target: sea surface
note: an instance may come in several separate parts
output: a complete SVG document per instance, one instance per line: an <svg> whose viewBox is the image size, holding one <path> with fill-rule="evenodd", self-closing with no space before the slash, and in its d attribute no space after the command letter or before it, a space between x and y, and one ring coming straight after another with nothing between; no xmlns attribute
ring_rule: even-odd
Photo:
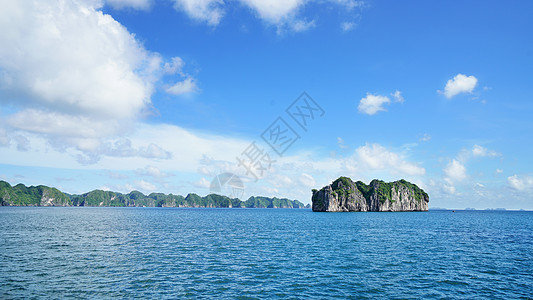
<svg viewBox="0 0 533 300"><path fill-rule="evenodd" d="M186 209L164 208L0 207L0 299L22 298L51 299L78 298L169 298L235 298L239 299L272 298L306 299L311 298L452 298L533 299L533 212L467 211L435 211L411 213L314 213L307 209Z"/></svg>

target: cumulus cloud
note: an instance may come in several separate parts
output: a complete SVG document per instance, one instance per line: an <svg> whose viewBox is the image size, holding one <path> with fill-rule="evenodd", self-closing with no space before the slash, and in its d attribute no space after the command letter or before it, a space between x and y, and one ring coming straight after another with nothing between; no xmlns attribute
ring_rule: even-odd
<svg viewBox="0 0 533 300"><path fill-rule="evenodd" d="M0 31L0 97L0 104L12 107L2 123L3 131L23 133L24 137L32 139L31 135L45 138L54 147L62 151L72 147L82 152L77 157L85 163L96 163L101 155L136 155L161 159L170 158L170 154L157 145L139 145L133 150L125 143L119 150L116 138L131 133L135 123L151 109L151 97L155 83L165 75L177 74L186 79L174 85L171 91L182 94L196 89L194 79L183 72L184 62L178 56L163 65L163 60L159 54L146 50L127 29L111 17L99 10L100 1L30 1L11 1L0 9L0 26L10 29ZM151 1L115 1L108 4L139 7ZM1 145L8 145L13 137L0 135ZM22 143L18 143L19 150L28 149Z"/></svg>
<svg viewBox="0 0 533 300"><path fill-rule="evenodd" d="M166 92L170 94L177 95L187 94L198 90L198 88L194 80L194 79L189 77L182 81L178 82L171 86L166 89Z"/></svg>
<svg viewBox="0 0 533 300"><path fill-rule="evenodd" d="M179 57L172 57L170 61L165 63L163 67L164 72L167 74L174 74L179 73L180 75L184 75L182 71L183 66L184 68L185 62Z"/></svg>
<svg viewBox="0 0 533 300"><path fill-rule="evenodd" d="M174 0L174 9L183 11L192 18L199 21L203 21L212 26L217 26L220 22L224 14L223 6L224 2L221 0Z"/></svg>
<svg viewBox="0 0 533 300"><path fill-rule="evenodd" d="M455 159L454 159L445 167L444 172L448 181L455 182L459 182L467 178L466 172L466 168L462 163Z"/></svg>
<svg viewBox="0 0 533 300"><path fill-rule="evenodd" d="M459 183L467 178L466 169L464 165L460 161L453 159L444 169L445 176L444 179L444 183L442 184L442 188L445 193L452 194L456 194L456 189L455 184Z"/></svg>
<svg viewBox="0 0 533 300"><path fill-rule="evenodd" d="M367 93L366 97L362 98L359 102L358 108L359 112L364 113L369 115L373 115L381 111L386 111L386 108L384 106L389 104L392 102L390 98L386 96L380 95L376 95L369 93ZM394 91L396 92L389 94L392 96L395 103L403 103L404 99L399 90Z"/></svg>
<svg viewBox="0 0 533 300"><path fill-rule="evenodd" d="M389 170L392 174L409 175L424 175L426 171L424 168L416 164L408 162L398 154L393 152L378 144L367 144L356 149L356 158L359 163L366 168L372 170Z"/></svg>
<svg viewBox="0 0 533 300"><path fill-rule="evenodd" d="M463 74L458 74L452 79L448 80L443 93L445 97L449 99L461 93L472 93L477 84L478 80L475 76L467 76Z"/></svg>
<svg viewBox="0 0 533 300"><path fill-rule="evenodd" d="M295 13L298 8L304 4L304 0L241 0L241 2L245 4L251 8L259 14L260 18L269 22L273 24L278 24L280 23L289 16Z"/></svg>
<svg viewBox="0 0 533 300"><path fill-rule="evenodd" d="M67 1L52 2L46 1L15 1L3 6L0 12L0 26L10 29L0 31L0 68L3 74L0 80L0 102L20 108L15 113L7 116L7 124L11 129L46 135L50 139L61 139L57 144L66 144L78 147L98 147L96 139L122 132L122 125L139 117L151 102L150 97L153 87L153 72L161 60L158 55L145 50L124 27L112 18L93 7L82 3Z"/></svg>
<svg viewBox="0 0 533 300"><path fill-rule="evenodd" d="M0 23L3 28L10 28L0 32L0 65L3 71L1 84L4 95L3 102L26 102L34 107L52 109L66 114L79 113L118 118L134 117L149 103L152 86L144 73L135 71L139 69L146 71L153 61L160 58L146 51L123 26L111 17L92 7L69 1L54 2L30 1L15 1L4 7L0 13Z"/></svg>
<svg viewBox="0 0 533 300"><path fill-rule="evenodd" d="M499 153L488 149L484 147L478 145L474 145L472 149L472 155L475 157L496 157L500 155Z"/></svg>
<svg viewBox="0 0 533 300"><path fill-rule="evenodd" d="M367 92L367 96L361 99L357 109L361 112L369 115L373 115L380 111L386 111L386 110L383 106L390 103L391 102L389 98L385 96L377 95L373 95Z"/></svg>
<svg viewBox="0 0 533 300"><path fill-rule="evenodd" d="M165 63L162 68L165 75L178 75L182 80L175 83L165 89L167 93L175 95L181 95L190 93L195 92L199 90L195 80L192 76L184 72L185 61L179 57L173 57L170 61Z"/></svg>
<svg viewBox="0 0 533 300"><path fill-rule="evenodd" d="M396 90L395 92L391 94L395 101L395 102L402 103L404 102L404 99L399 90Z"/></svg>
<svg viewBox="0 0 533 300"><path fill-rule="evenodd" d="M528 175L519 175L515 174L515 175L508 177L507 180L510 187L516 190L521 191L532 189L533 189L533 177L532 177Z"/></svg>
<svg viewBox="0 0 533 300"><path fill-rule="evenodd" d="M343 10L349 12L353 15L353 8L361 8L365 5L363 1L345 0L331 0L327 1L307 0L239 0L240 3L252 11L259 19L263 20L266 24L276 26L278 34L282 34L287 31L300 32L310 29L316 26L316 22L314 19L308 20L304 17L300 16L299 13L305 5L314 2L321 5L333 4ZM231 1L213 0L173 0L175 9L184 12L193 19L203 22L205 22L213 27L219 25ZM357 25L355 21L341 23L341 28L346 31L353 29Z"/></svg>
<svg viewBox="0 0 533 300"><path fill-rule="evenodd" d="M451 194L455 194L456 193L456 189L454 185L450 184L444 184L442 188L443 189L445 193Z"/></svg>

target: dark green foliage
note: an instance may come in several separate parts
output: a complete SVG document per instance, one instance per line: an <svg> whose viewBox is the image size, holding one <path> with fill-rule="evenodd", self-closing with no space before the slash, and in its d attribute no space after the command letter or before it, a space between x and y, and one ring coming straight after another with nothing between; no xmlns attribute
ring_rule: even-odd
<svg viewBox="0 0 533 300"><path fill-rule="evenodd" d="M192 193L184 197L180 195L157 193L152 193L147 196L138 191L133 191L127 194L118 193L110 191L96 190L80 195L67 195L56 189L44 186L30 187L20 184L13 187L8 183L4 181L0 181L0 206L12 205L17 206L65 205L82 206L109 206L122 207L126 206L147 207L193 207L232 208L246 207L253 208L305 208L304 204L296 200L262 197L251 197L244 202L236 198L230 198L222 195L212 194L202 197L196 194ZM53 203L49 203L44 200L54 198Z"/></svg>
<svg viewBox="0 0 533 300"><path fill-rule="evenodd" d="M252 196L247 200L243 203L243 207L250 208L304 208L305 206L304 204L296 200L291 200L284 198L279 198L273 197L275 198L262 197L260 196L256 197Z"/></svg>
<svg viewBox="0 0 533 300"><path fill-rule="evenodd" d="M10 184L4 181L0 181L0 205L5 206L24 206L57 205L71 205L72 203L69 197L55 188L40 185L27 187L22 184L18 184L12 187Z"/></svg>
<svg viewBox="0 0 533 300"><path fill-rule="evenodd" d="M358 181L355 183L358 190L362 193L364 198L367 199L368 199L373 192L373 190L371 186L367 185L361 181Z"/></svg>
<svg viewBox="0 0 533 300"><path fill-rule="evenodd" d="M392 189L393 183L387 183L381 180L373 180L370 184L370 185L373 190L373 192L376 192L379 200L382 204L383 203L388 200L388 201L392 200Z"/></svg>
<svg viewBox="0 0 533 300"><path fill-rule="evenodd" d="M336 197L347 197L352 194L353 194L356 188L355 184L350 178L346 177L340 177L332 183L333 195Z"/></svg>
<svg viewBox="0 0 533 300"><path fill-rule="evenodd" d="M395 183L397 183L403 185L409 189L410 189L413 194L414 198L418 201L422 201L424 199L429 199L429 198L428 194L421 189L416 185L409 182L403 179L400 180Z"/></svg>
<svg viewBox="0 0 533 300"><path fill-rule="evenodd" d="M393 190L398 191L400 190L402 186L409 190L409 194L413 196L417 201L421 201L424 199L429 199L428 195L421 189L417 186L403 179L393 182L383 182L385 181L375 179L368 185L361 181L353 182L349 177L340 177L331 184L332 194L335 197L347 197L355 193L360 192L367 201L374 195L376 196L378 200L382 203L389 201L393 204L396 200L392 200ZM319 206L323 207L323 204L318 196L317 191L313 189L313 195L312 200L315 206L320 210ZM400 201L402 196L400 192Z"/></svg>

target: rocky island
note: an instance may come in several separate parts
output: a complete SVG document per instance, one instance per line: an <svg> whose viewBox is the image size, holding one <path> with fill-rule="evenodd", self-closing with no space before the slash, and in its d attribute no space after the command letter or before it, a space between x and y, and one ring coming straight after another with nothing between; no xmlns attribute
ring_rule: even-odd
<svg viewBox="0 0 533 300"><path fill-rule="evenodd" d="M312 197L312 210L318 212L339 212L362 211L389 211L393 212L406 211L428 211L429 195L416 185L402 179L397 181L387 183L378 179L372 180L368 186L361 181L353 182L350 178L344 177L340 177L331 184L326 186L319 190L314 189Z"/></svg>
<svg viewBox="0 0 533 300"><path fill-rule="evenodd" d="M171 207L194 208L306 208L306 205L297 200L291 200L284 198L252 196L245 201L235 198L231 198L222 195L212 194L202 197L192 192L185 197L180 195L157 193L153 193L146 195L138 191L133 191L126 194L111 191L95 190L79 195L75 195L64 193L55 188L42 185L28 187L23 184L19 184L12 186L7 182L0 180L0 206L74 206L127 207Z"/></svg>

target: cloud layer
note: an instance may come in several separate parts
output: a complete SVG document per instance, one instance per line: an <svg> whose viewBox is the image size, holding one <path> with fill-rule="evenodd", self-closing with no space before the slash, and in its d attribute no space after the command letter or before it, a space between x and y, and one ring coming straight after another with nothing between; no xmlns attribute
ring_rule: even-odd
<svg viewBox="0 0 533 300"><path fill-rule="evenodd" d="M28 1L9 1L0 11L0 26L11 29L0 31L0 83L0 105L13 107L5 117L2 125L10 134L4 134L0 141L4 146L13 141L23 148L29 148L31 144L26 142L31 135L45 137L53 147L64 150L72 146L83 153L79 160L88 163L97 161L100 154L129 153L133 155L152 155L153 148L119 151L112 145L115 138L131 132L134 124L151 110L151 97L157 82L165 76L174 78L179 81L171 85L168 92L177 96L198 90L194 78L183 72L184 63L178 56L165 63L161 56L144 48L127 29L111 17L99 10L100 2L54 1ZM149 5L149 1L110 1L111 5L120 7L131 6L142 8Z"/></svg>
<svg viewBox="0 0 533 300"><path fill-rule="evenodd" d="M320 5L327 5L332 6L356 16L359 15L351 13L355 8L361 8L365 5L363 1L347 0L330 0L326 1L308 0L239 0L240 4L248 9L266 24L276 26L278 35L286 31L299 32L307 30L316 26L316 19L310 20L300 15L300 11L304 9L306 5L313 3ZM184 12L192 19L203 22L213 27L219 25L227 11L231 1L213 0L174 0L174 6L176 10ZM354 28L357 20L348 18L348 20L341 23L341 27L343 31L348 31Z"/></svg>

